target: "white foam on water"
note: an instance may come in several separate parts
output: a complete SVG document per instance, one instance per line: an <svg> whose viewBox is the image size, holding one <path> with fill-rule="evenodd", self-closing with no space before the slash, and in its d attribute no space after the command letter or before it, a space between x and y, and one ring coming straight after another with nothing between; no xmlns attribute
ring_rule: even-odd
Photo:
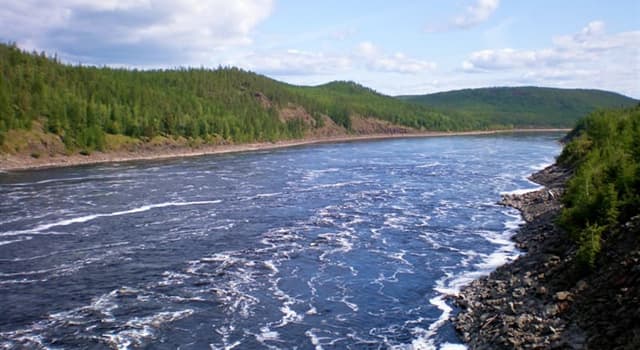
<svg viewBox="0 0 640 350"><path fill-rule="evenodd" d="M267 260L263 263L265 267L271 271L271 273L270 273L272 276L277 274L279 271L279 270L275 265L273 260Z"/></svg>
<svg viewBox="0 0 640 350"><path fill-rule="evenodd" d="M474 265L475 269L471 271L465 271L456 275L445 271L445 276L437 281L434 290L440 294L428 301L442 312L440 316L435 322L430 324L427 330L412 342L410 349L437 349L434 338L440 328L449 320L452 310L446 301L447 297L457 295L464 286L481 277L488 275L498 267L516 259L520 254L511 238L517 229L523 223L522 216L514 214L514 210L508 209L502 212L512 219L504 222L504 230L499 233L487 231L481 231L477 233L490 242L499 246L491 254L481 254L471 251L457 251L466 256L461 264L467 266L471 260L478 256L482 256L482 261ZM452 350L468 349L465 345L460 344L446 343L439 349ZM423 238L432 241L431 236L422 234Z"/></svg>
<svg viewBox="0 0 640 350"><path fill-rule="evenodd" d="M282 290L278 286L280 279L274 279L270 281L272 285L270 289L275 297L282 302L282 304L279 309L282 314L282 317L275 327L280 328L285 326L291 323L299 323L304 319L304 315L299 314L291 307L295 305L303 302L289 295Z"/></svg>
<svg viewBox="0 0 640 350"><path fill-rule="evenodd" d="M195 302L193 301L201 302L205 302L208 300L203 297L187 297L173 296L169 296L165 299L167 299L172 302L176 302L180 303L187 302Z"/></svg>
<svg viewBox="0 0 640 350"><path fill-rule="evenodd" d="M384 215L385 219L383 223L384 226L393 229L403 231L405 230L405 224L407 223L407 219L404 217L399 217L394 214L386 214Z"/></svg>
<svg viewBox="0 0 640 350"><path fill-rule="evenodd" d="M301 322L304 317L300 315L294 310L290 307L291 305L287 303L284 304L284 305L280 307L280 310L283 315L283 316L280 322L277 326L278 327L283 327L287 325L287 324Z"/></svg>
<svg viewBox="0 0 640 350"><path fill-rule="evenodd" d="M0 233L0 237L21 235L28 234L34 234L41 233L55 227L66 226L78 223L84 223L98 218L120 216L144 212L158 208L203 205L217 204L223 202L220 200L212 200L210 201L173 202L168 202L156 204L146 205L128 210L106 213L92 214L74 218L66 219L46 224L42 224L31 229L16 231L11 231Z"/></svg>
<svg viewBox="0 0 640 350"><path fill-rule="evenodd" d="M441 163L437 161L433 161L435 162L430 162L420 165L416 166L416 168L430 168L435 167L441 165Z"/></svg>
<svg viewBox="0 0 640 350"><path fill-rule="evenodd" d="M314 190L332 188L339 188L349 186L356 185L364 183L364 181L349 181L345 182L341 182L328 184L323 184L312 186L306 189L307 190Z"/></svg>
<svg viewBox="0 0 640 350"><path fill-rule="evenodd" d="M85 180L101 179L101 177L91 176L87 176L89 177L71 177L67 178L49 179L32 182L17 183L11 184L6 184L9 186L30 186L40 184L44 184L62 182L78 181Z"/></svg>
<svg viewBox="0 0 640 350"><path fill-rule="evenodd" d="M407 252L406 250L402 250L399 252L392 252L387 255L390 258L400 261L400 262L409 266L413 267L413 263L412 265L408 260L405 259L405 255Z"/></svg>
<svg viewBox="0 0 640 350"><path fill-rule="evenodd" d="M186 279L190 277L189 275L177 272L170 271L166 271L161 275L163 275L163 279L156 284L159 286L172 286L183 285Z"/></svg>
<svg viewBox="0 0 640 350"><path fill-rule="evenodd" d="M211 349L214 350L230 350L234 349L243 343L241 341L237 341L231 344L225 344L224 346L220 347L217 346L213 344L209 344Z"/></svg>
<svg viewBox="0 0 640 350"><path fill-rule="evenodd" d="M265 198L276 197L282 195L282 193L280 192L276 192L272 193L265 193L257 194L246 199L250 200Z"/></svg>
<svg viewBox="0 0 640 350"><path fill-rule="evenodd" d="M237 347L242 344L242 340L238 340L232 343L229 343L229 338L231 334L235 331L236 327L232 324L226 325L220 326L215 328L215 332L222 336L222 341L223 345L221 346L214 344L209 344L210 348L216 350L220 349L221 350L228 350L233 349Z"/></svg>
<svg viewBox="0 0 640 350"><path fill-rule="evenodd" d="M211 227L208 229L215 230L223 230L227 231L234 227L235 227L236 224L232 222L231 223L224 225L222 225Z"/></svg>
<svg viewBox="0 0 640 350"><path fill-rule="evenodd" d="M500 195L506 196L507 195L522 195L527 193L536 191L540 190L544 188L543 186L536 186L538 187L522 189L518 189L510 191L506 191L500 192Z"/></svg>
<svg viewBox="0 0 640 350"><path fill-rule="evenodd" d="M259 299L250 294L251 286L255 284L258 271L257 267L263 267L263 264L259 264L252 260L244 258L247 252L239 251L227 251L218 253L189 262L189 266L185 270L186 273L196 278L206 280L214 283L213 293L219 302L224 305L225 311L230 315L237 314L244 318L250 318L253 314L253 306L259 303Z"/></svg>
<svg viewBox="0 0 640 350"><path fill-rule="evenodd" d="M37 270L25 271L16 272L12 273L1 273L0 271L0 277L7 277L26 276L39 275L48 273L59 270L61 268L59 267L53 267L53 268Z"/></svg>
<svg viewBox="0 0 640 350"><path fill-rule="evenodd" d="M379 272L378 277L374 279L371 283L372 284L376 284L380 286L379 290L380 294L384 294L381 292L384 287L384 282L387 282L394 283L398 282L397 275L397 271L390 276L386 276L383 272Z"/></svg>
<svg viewBox="0 0 640 350"><path fill-rule="evenodd" d="M102 324L115 324L116 320L112 312L119 307L117 301L121 290L128 288L123 287L100 296L93 299L89 305L84 306L66 311L51 314L45 319L36 322L25 328L9 332L0 333L0 338L11 339L10 341L17 341L22 342L26 340L31 341L34 339L40 339L39 348L47 348L42 343L42 337L41 333L53 328L70 326L81 327L87 324L98 322ZM132 344L132 337L123 337L119 338L114 334L117 339L99 338L110 343L117 348L126 348ZM84 329L88 332L96 326L91 326Z"/></svg>
<svg viewBox="0 0 640 350"><path fill-rule="evenodd" d="M515 232L521 225L525 223L525 222L519 213L515 215L515 209L512 211L510 210L502 212L506 215L512 218L512 219L505 222L505 229L511 234L515 233Z"/></svg>
<svg viewBox="0 0 640 350"><path fill-rule="evenodd" d="M443 246L433 237L438 235L437 234L433 232L428 231L424 231L420 233L419 237L429 243L433 249L438 249L443 248ZM448 248L449 247L444 247L446 248Z"/></svg>
<svg viewBox="0 0 640 350"><path fill-rule="evenodd" d="M371 234L371 238L375 239L379 239L381 236L381 229L379 228L371 228L370 230Z"/></svg>
<svg viewBox="0 0 640 350"><path fill-rule="evenodd" d="M550 159L546 159L545 161L534 165L530 166L530 170L531 169L535 171L539 171L544 169L554 164L554 160Z"/></svg>
<svg viewBox="0 0 640 350"><path fill-rule="evenodd" d="M317 283L318 279L317 275L312 277L307 281L307 285L309 289L311 297L317 297L318 294L317 289L315 286ZM315 309L315 307L312 308Z"/></svg>
<svg viewBox="0 0 640 350"><path fill-rule="evenodd" d="M341 302L344 304L354 312L358 312L359 308L359 306L355 303L348 301L348 298L351 298L351 296L344 296L340 299L340 303Z"/></svg>
<svg viewBox="0 0 640 350"><path fill-rule="evenodd" d="M321 338L314 333L318 331L317 329L310 329L305 332L305 335L309 338L311 343L315 348L315 350L322 350L324 349L321 344Z"/></svg>
<svg viewBox="0 0 640 350"><path fill-rule="evenodd" d="M364 218L358 215L354 215L352 219L351 217L351 220L347 221L341 225L342 228L349 229L353 226L369 221Z"/></svg>
<svg viewBox="0 0 640 350"><path fill-rule="evenodd" d="M318 312L316 307L312 305L309 305L309 309L304 313L307 315L317 315Z"/></svg>
<svg viewBox="0 0 640 350"><path fill-rule="evenodd" d="M327 257L333 254L340 253L344 254L350 252L354 246L353 240L356 238L353 232L347 230L336 233L327 233L319 234L317 240L311 243L311 247L318 249L324 252L319 256L320 261L325 261ZM329 246L336 247L333 249L326 249L327 244Z"/></svg>
<svg viewBox="0 0 640 350"><path fill-rule="evenodd" d="M13 244L11 243L16 243L24 241L30 240L34 237L29 236L25 236L20 239L3 241L0 241L0 246L4 245Z"/></svg>
<svg viewBox="0 0 640 350"><path fill-rule="evenodd" d="M419 327L412 328L412 332L414 336L410 344L403 344L391 346L390 349L401 350L465 350L468 348L462 344L445 343L438 348L435 343L434 338L438 329L448 321L452 310L446 303L443 296L439 296L434 298L430 299L430 303L438 308L442 311L442 315L433 323L429 327L427 330Z"/></svg>
<svg viewBox="0 0 640 350"><path fill-rule="evenodd" d="M195 312L191 309L182 310L171 312L161 312L150 316L139 318L133 318L125 323L125 326L133 328L142 328L145 326L151 326L155 328L160 328L163 324L168 323L191 316Z"/></svg>
<svg viewBox="0 0 640 350"><path fill-rule="evenodd" d="M484 272L489 272L495 270L496 268L514 260L519 254L514 254L514 252L508 249L501 249L501 250L493 253L486 257L482 263L479 263L475 265Z"/></svg>
<svg viewBox="0 0 640 350"><path fill-rule="evenodd" d="M24 258L18 258L3 260L0 261L5 261L18 262L35 260L67 253L98 251L93 254L87 255L82 259L77 259L51 267L47 269L21 271L10 273L0 273L0 277L33 276L40 276L36 279L19 279L0 281L0 284L9 284L14 283L21 284L25 283L44 282L52 278L70 275L90 265L115 256L120 256L122 253L135 247L128 247L129 242L116 242L114 243L99 245L76 249L54 251L48 254ZM122 249L108 249L122 247Z"/></svg>
<svg viewBox="0 0 640 350"><path fill-rule="evenodd" d="M512 210L506 210L502 213L512 218L504 223L505 230L499 234L488 232L484 233L482 236L490 242L499 245L499 248L490 254L484 257L483 261L477 264L476 267L480 269L480 271L487 275L500 266L512 261L517 258L520 254L516 247L515 242L511 241L511 237L524 221L520 215L511 214Z"/></svg>
<svg viewBox="0 0 640 350"><path fill-rule="evenodd" d="M100 254L94 255L84 259L80 259L66 263L60 264L48 269L32 270L9 273L0 273L0 277L36 276L40 276L40 278L30 280L26 278L0 282L1 284L20 283L44 282L52 278L69 275L87 266L96 262L101 261L115 253L111 251L107 251Z"/></svg>
<svg viewBox="0 0 640 350"><path fill-rule="evenodd" d="M257 341L258 341L264 345L266 345L267 344L263 344L267 341L279 341L279 333L276 331L271 330L269 327L265 326L260 328L260 334L255 335Z"/></svg>
<svg viewBox="0 0 640 350"><path fill-rule="evenodd" d="M5 349L54 349L45 345L44 342L43 337L39 335L35 335L28 333L20 331L15 331L11 332L0 333L0 348Z"/></svg>
<svg viewBox="0 0 640 350"><path fill-rule="evenodd" d="M21 279L12 279L1 281L0 280L0 285L23 284L29 284L34 283L41 282L44 280L36 279L31 279L23 278Z"/></svg>
<svg viewBox="0 0 640 350"><path fill-rule="evenodd" d="M339 169L335 168L329 168L327 169L313 170L309 170L303 175L302 179L305 181L313 181L325 174L339 171Z"/></svg>
<svg viewBox="0 0 640 350"><path fill-rule="evenodd" d="M103 339L109 344L118 349L127 349L132 346L137 347L141 346L144 340L155 337L155 331L166 323L170 323L190 316L194 313L192 309L171 312L161 312L150 316L139 318L133 318L127 321L123 326L126 329L113 333L107 333L102 335Z"/></svg>
<svg viewBox="0 0 640 350"><path fill-rule="evenodd" d="M280 251L286 247L290 247L299 248L300 246L297 242L300 238L300 236L290 228L276 228L269 231L265 233L260 241L263 244L269 247L266 249Z"/></svg>
<svg viewBox="0 0 640 350"><path fill-rule="evenodd" d="M415 337L410 344L406 344L394 345L390 346L391 349L396 350L438 350L434 342L427 337L428 331L423 329L419 327L417 327L411 330ZM442 347L439 349L443 349Z"/></svg>
<svg viewBox="0 0 640 350"><path fill-rule="evenodd" d="M471 250L458 250L456 251L464 256L464 258L459 262L460 266L464 267L468 267L471 261L475 259L475 258L480 254L475 251Z"/></svg>

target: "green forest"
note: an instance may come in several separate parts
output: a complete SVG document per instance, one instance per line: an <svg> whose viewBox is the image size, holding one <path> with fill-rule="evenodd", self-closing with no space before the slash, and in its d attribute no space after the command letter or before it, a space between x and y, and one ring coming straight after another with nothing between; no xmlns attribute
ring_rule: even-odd
<svg viewBox="0 0 640 350"><path fill-rule="evenodd" d="M560 164L575 169L575 173L568 183L567 189L563 199L565 207L560 218L560 222L578 244L578 262L585 266L593 266L604 242L610 239L618 239L618 228L635 216L640 214L640 152L640 105L634 108L594 112L580 121L571 134L572 139L565 147L558 160Z"/></svg>
<svg viewBox="0 0 640 350"><path fill-rule="evenodd" d="M454 115L460 115L487 124L523 126L532 126L573 127L578 120L588 114L598 109L624 108L634 106L638 101L616 93L598 90L545 88L541 87L497 87L493 88L468 89L423 95L399 96L404 100L430 106Z"/></svg>
<svg viewBox="0 0 640 350"><path fill-rule="evenodd" d="M281 120L279 110L290 105L301 106L319 122L324 114L349 131L351 124L351 116L358 115L377 118L422 130L457 130L483 128L484 124L452 119L446 115L423 106L406 103L351 82L336 82L316 87L300 87L279 82L264 76L234 68L222 67L217 69L195 68L183 68L168 70L150 70L120 69L62 64L56 57L50 57L43 53L27 53L12 45L1 44L0 49L0 145L10 130L29 130L35 121L41 124L46 132L59 136L68 150L101 150L105 148L105 135L121 135L146 141L156 136L181 137L207 143L243 143L257 141L272 141L304 137L305 128L312 127L299 120ZM314 123L319 128L323 123Z"/></svg>

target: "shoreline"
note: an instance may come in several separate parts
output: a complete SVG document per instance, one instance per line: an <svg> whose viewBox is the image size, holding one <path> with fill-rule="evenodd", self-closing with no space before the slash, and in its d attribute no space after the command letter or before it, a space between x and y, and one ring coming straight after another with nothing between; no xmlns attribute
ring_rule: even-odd
<svg viewBox="0 0 640 350"><path fill-rule="evenodd" d="M428 132L397 134L374 134L300 139L271 142L248 143L229 145L206 145L194 148L189 147L165 148L161 147L132 151L96 152L89 155L72 154L68 156L62 155L34 158L28 155L0 155L0 172L31 170L111 163L172 159L210 155L249 152L271 150L309 145L394 139L463 136L470 136L519 133L567 132L572 129L556 128L536 128L531 129L480 130L476 131L448 132Z"/></svg>
<svg viewBox="0 0 640 350"><path fill-rule="evenodd" d="M581 349L585 346L586 335L568 316L568 311L579 288L571 278L566 278L570 260L571 243L562 231L556 227L555 220L562 207L560 200L571 171L554 164L531 175L529 179L543 187L526 193L502 194L501 204L519 210L525 222L511 238L522 253L515 261L502 265L489 275L476 280L463 288L453 301L459 309L457 314L451 319L462 340L472 349L521 349L530 348ZM557 283L564 278L563 283Z"/></svg>
<svg viewBox="0 0 640 350"><path fill-rule="evenodd" d="M511 239L523 253L515 261L502 265L488 276L475 280L451 298L458 309L457 314L450 319L462 341L471 349L638 349L640 345L640 276L640 215L636 215L615 229L616 239L606 242L595 265L588 271L579 268L576 263L577 246L564 230L557 226L556 221L562 210L562 198L566 184L573 176L574 169L554 164L531 175L530 180L544 187L529 193L503 195L500 203L519 210L525 222Z"/></svg>

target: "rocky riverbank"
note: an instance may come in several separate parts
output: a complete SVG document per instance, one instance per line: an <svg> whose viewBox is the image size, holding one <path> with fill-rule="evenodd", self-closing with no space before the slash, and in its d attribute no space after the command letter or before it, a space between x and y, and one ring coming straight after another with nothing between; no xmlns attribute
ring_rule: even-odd
<svg viewBox="0 0 640 350"><path fill-rule="evenodd" d="M608 252L598 259L595 270L588 272L577 270L573 262L576 247L563 231L554 224L561 207L560 198L571 171L554 165L533 175L530 179L546 187L539 190L519 195L505 195L501 203L520 210L526 222L513 238L520 249L526 252L515 261L499 268L490 275L475 281L463 289L455 300L461 311L452 319L458 332L471 349L638 349L640 342L640 245L638 241L639 234L625 235L625 242L616 241L602 250ZM640 227L640 218L636 217L620 229L638 231Z"/></svg>

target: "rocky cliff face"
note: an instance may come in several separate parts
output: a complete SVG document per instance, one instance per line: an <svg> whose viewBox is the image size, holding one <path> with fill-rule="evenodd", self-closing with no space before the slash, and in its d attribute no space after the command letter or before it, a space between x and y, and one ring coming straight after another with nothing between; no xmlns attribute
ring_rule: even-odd
<svg viewBox="0 0 640 350"><path fill-rule="evenodd" d="M640 247L638 243L640 218L635 218L621 230L635 230L635 234L627 234L623 237L633 237L604 248L595 270L588 272L576 270L574 260L576 247L563 231L555 225L555 219L562 209L560 200L565 184L572 171L556 166L552 166L533 175L532 180L546 187L526 194L504 196L501 203L520 209L526 222L513 238L525 253L515 261L499 268L489 276L476 281L465 288L455 300L460 310L453 320L457 330L465 342L473 349L640 349Z"/></svg>

